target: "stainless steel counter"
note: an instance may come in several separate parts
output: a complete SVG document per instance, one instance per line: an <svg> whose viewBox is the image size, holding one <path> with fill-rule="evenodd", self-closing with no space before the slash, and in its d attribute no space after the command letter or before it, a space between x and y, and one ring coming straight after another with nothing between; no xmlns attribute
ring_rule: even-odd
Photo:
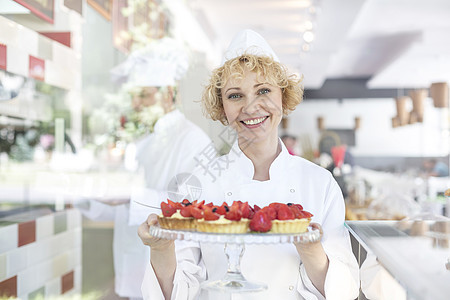
<svg viewBox="0 0 450 300"><path fill-rule="evenodd" d="M413 235L414 233L408 225L397 221L347 221L346 225L350 232L360 244L362 247L376 255L379 262L406 290L409 299L417 299L424 300L431 299L435 300L440 299L449 299L450 291L450 270L448 270L448 262L450 255L450 250L448 247L448 241L449 233L441 234L441 239L437 240L434 236L437 236L431 231L425 231L419 236ZM433 226L433 222L426 222L425 227Z"/></svg>

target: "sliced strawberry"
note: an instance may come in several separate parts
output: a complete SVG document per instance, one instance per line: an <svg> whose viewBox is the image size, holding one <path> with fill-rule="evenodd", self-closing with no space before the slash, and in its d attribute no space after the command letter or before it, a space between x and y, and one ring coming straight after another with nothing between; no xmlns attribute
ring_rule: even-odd
<svg viewBox="0 0 450 300"><path fill-rule="evenodd" d="M291 207L294 206L298 207L300 210L304 210L303 209L302 205L295 203L288 203L287 205Z"/></svg>
<svg viewBox="0 0 450 300"><path fill-rule="evenodd" d="M173 207L177 209L181 209L181 207L185 206L181 204L182 203L171 201L173 200L167 199L168 204Z"/></svg>
<svg viewBox="0 0 450 300"><path fill-rule="evenodd" d="M191 206L193 205L189 205L185 207L183 207L180 209L180 213L182 216L187 218L192 217L191 212Z"/></svg>
<svg viewBox="0 0 450 300"><path fill-rule="evenodd" d="M290 220L295 219L295 215L288 205L284 204L280 204L278 207L277 218L279 220Z"/></svg>
<svg viewBox="0 0 450 300"><path fill-rule="evenodd" d="M243 203L243 202L239 200L237 201L233 201L232 206L237 206L239 209L240 207Z"/></svg>
<svg viewBox="0 0 450 300"><path fill-rule="evenodd" d="M233 206L229 209L231 210L225 214L225 218L232 221L237 221L241 220L242 216L242 214L238 207L237 206Z"/></svg>
<svg viewBox="0 0 450 300"><path fill-rule="evenodd" d="M254 209L250 206L249 205L250 211L248 218L248 219L252 219L255 213Z"/></svg>
<svg viewBox="0 0 450 300"><path fill-rule="evenodd" d="M278 210L280 206L280 205L284 205L281 203L276 202L269 204L269 207L274 208L278 213Z"/></svg>
<svg viewBox="0 0 450 300"><path fill-rule="evenodd" d="M225 202L223 202L221 206L225 209L226 212L230 211L230 206Z"/></svg>
<svg viewBox="0 0 450 300"><path fill-rule="evenodd" d="M204 206L209 207L211 208L215 205L211 202L208 203L203 205L202 208L206 207Z"/></svg>
<svg viewBox="0 0 450 300"><path fill-rule="evenodd" d="M277 212L273 207L267 206L261 209L261 210L265 212L266 212L266 213L271 220L277 219Z"/></svg>
<svg viewBox="0 0 450 300"><path fill-rule="evenodd" d="M257 205L254 205L253 209L255 213L260 210L262 209Z"/></svg>
<svg viewBox="0 0 450 300"><path fill-rule="evenodd" d="M191 203L188 199L184 199L181 201L181 205L182 204L185 206L187 206L191 204Z"/></svg>
<svg viewBox="0 0 450 300"><path fill-rule="evenodd" d="M240 208L241 214L242 214L242 218L244 218L251 219L250 214L251 216L252 211L248 203L249 202L246 202L242 204Z"/></svg>
<svg viewBox="0 0 450 300"><path fill-rule="evenodd" d="M295 218L297 219L301 218L301 214L302 210L297 206L296 205L292 205L288 207L290 208L290 209L294 214Z"/></svg>
<svg viewBox="0 0 450 300"><path fill-rule="evenodd" d="M161 208L163 216L167 217L171 217L177 210L176 208L171 206L171 205L164 202L161 202Z"/></svg>
<svg viewBox="0 0 450 300"><path fill-rule="evenodd" d="M301 217L299 218L310 218L314 215L307 211L302 210L304 211L301 211Z"/></svg>
<svg viewBox="0 0 450 300"><path fill-rule="evenodd" d="M203 214L204 214L202 210L199 208L192 205L190 206L189 207L191 216L195 218L196 219L201 219L203 218Z"/></svg>
<svg viewBox="0 0 450 300"><path fill-rule="evenodd" d="M205 207L204 209L203 216L204 214L204 219L208 221L218 220L220 217L220 215L216 213L214 213L210 207Z"/></svg>
<svg viewBox="0 0 450 300"><path fill-rule="evenodd" d="M262 210L258 210L254 215L251 221L250 222L249 226L252 231L261 232L266 232L270 230L272 225L271 221L268 215Z"/></svg>
<svg viewBox="0 0 450 300"><path fill-rule="evenodd" d="M198 208L202 207L205 203L205 200L200 201L200 202L197 200L196 200L192 202L192 205Z"/></svg>
<svg viewBox="0 0 450 300"><path fill-rule="evenodd" d="M225 215L226 213L226 211L224 207L222 206L214 206L212 207L213 211L214 212L220 215Z"/></svg>

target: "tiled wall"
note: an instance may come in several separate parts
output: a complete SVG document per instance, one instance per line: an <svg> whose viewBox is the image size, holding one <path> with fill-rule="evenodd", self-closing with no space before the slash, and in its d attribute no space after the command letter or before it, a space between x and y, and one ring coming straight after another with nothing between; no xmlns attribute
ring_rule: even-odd
<svg viewBox="0 0 450 300"><path fill-rule="evenodd" d="M56 298L61 295L81 294L81 252L82 230L81 215L78 210L71 209L42 216L30 221L6 224L0 224L0 297L16 297L26 300L41 296L46 299L51 298Z"/></svg>

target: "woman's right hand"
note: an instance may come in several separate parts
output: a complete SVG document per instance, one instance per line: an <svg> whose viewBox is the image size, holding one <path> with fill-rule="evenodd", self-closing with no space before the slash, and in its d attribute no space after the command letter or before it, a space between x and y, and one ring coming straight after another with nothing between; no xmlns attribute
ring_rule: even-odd
<svg viewBox="0 0 450 300"><path fill-rule="evenodd" d="M175 245L174 240L162 239L150 235L149 231L149 227L158 223L157 216L156 214L151 214L144 223L141 224L138 229L138 234L144 244L150 246L151 250L150 259L151 266L152 266L159 283L165 299L171 299L171 295L173 287L173 281L176 268L176 264Z"/></svg>
<svg viewBox="0 0 450 300"><path fill-rule="evenodd" d="M144 222L139 226L138 230L138 234L144 244L151 247L152 250L163 250L167 249L172 246L173 246L174 242L173 240L163 239L155 237L150 235L149 230L150 226L154 225L158 223L157 216L156 214L150 214L145 222Z"/></svg>

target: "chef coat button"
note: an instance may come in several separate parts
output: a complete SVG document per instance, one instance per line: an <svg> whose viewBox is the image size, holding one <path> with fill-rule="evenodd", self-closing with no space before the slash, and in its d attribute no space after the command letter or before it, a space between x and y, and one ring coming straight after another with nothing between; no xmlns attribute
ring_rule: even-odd
<svg viewBox="0 0 450 300"><path fill-rule="evenodd" d="M227 195L230 196L232 195L232 192L228 192Z"/></svg>
<svg viewBox="0 0 450 300"><path fill-rule="evenodd" d="M290 192L293 193L295 192L295 189L290 189Z"/></svg>
<svg viewBox="0 0 450 300"><path fill-rule="evenodd" d="M294 288L295 287L291 285L290 287L289 285L289 290L291 290L291 292Z"/></svg>

